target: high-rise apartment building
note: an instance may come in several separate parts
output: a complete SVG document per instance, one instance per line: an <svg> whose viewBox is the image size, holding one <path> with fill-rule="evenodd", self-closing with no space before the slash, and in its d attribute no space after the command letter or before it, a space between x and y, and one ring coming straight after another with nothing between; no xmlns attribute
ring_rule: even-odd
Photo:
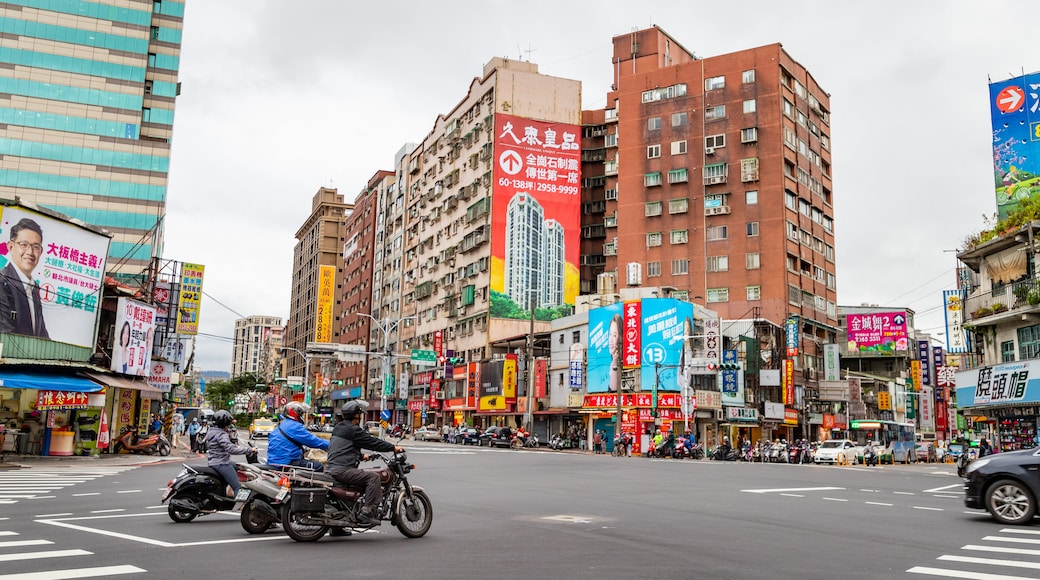
<svg viewBox="0 0 1040 580"><path fill-rule="evenodd" d="M178 76L184 0L99 0L92 2L47 2L39 0L14 0L3 4L0 22L0 197L20 198L105 229L113 234L108 264L109 274L125 281L144 272L151 257L161 252L175 102L180 90Z"/></svg>
<svg viewBox="0 0 1040 580"><path fill-rule="evenodd" d="M318 370L317 363L312 364L310 369L305 369L305 359L303 355L307 342L316 342L317 314L321 265L335 267L335 286L332 296L338 298L342 292L343 258L344 240L343 229L346 218L353 209L335 189L321 187L312 199L312 211L296 233L297 244L294 248L289 320L287 325L285 343L288 348L284 355L290 359L287 368L291 376L306 376L305 381L310 381ZM333 321L330 342L339 343L340 326Z"/></svg>
<svg viewBox="0 0 1040 580"><path fill-rule="evenodd" d="M705 304L726 319L761 318L780 323L794 315L800 320L803 347L799 369L819 366L820 344L834 342L837 325L829 97L808 71L777 44L701 59L657 27L613 37L613 83L604 111L584 111L583 154L582 292L613 291L621 287L644 285L675 288L671 296Z"/></svg>
<svg viewBox="0 0 1040 580"><path fill-rule="evenodd" d="M235 320L231 375L235 377L248 373L252 374L262 381L274 380L275 376L273 371L278 357L277 350L281 345L282 335L282 319L278 317L255 315Z"/></svg>

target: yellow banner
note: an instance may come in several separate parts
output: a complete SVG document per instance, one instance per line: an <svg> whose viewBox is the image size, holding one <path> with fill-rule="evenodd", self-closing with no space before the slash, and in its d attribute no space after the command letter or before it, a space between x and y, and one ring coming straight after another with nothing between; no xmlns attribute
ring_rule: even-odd
<svg viewBox="0 0 1040 580"><path fill-rule="evenodd" d="M890 393L886 390L878 392L877 398L879 410L891 410L891 398Z"/></svg>
<svg viewBox="0 0 1040 580"><path fill-rule="evenodd" d="M318 290L315 329L315 342L324 343L332 343L332 325L336 267L328 265L321 265L319 271Z"/></svg>
<svg viewBox="0 0 1040 580"><path fill-rule="evenodd" d="M503 393L506 402L515 401L516 397L517 377L517 360L507 358L503 364L503 377L502 381Z"/></svg>
<svg viewBox="0 0 1040 580"><path fill-rule="evenodd" d="M180 293L178 303L178 314L175 333L185 335L196 335L198 331L199 316L202 293L202 287L204 271L204 266L199 264L183 263L182 268Z"/></svg>

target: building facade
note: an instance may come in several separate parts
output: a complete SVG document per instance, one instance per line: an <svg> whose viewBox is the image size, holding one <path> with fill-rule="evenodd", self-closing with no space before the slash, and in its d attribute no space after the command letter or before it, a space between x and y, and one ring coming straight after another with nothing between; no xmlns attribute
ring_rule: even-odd
<svg viewBox="0 0 1040 580"><path fill-rule="evenodd" d="M161 254L175 104L181 88L178 79L184 0L102 0L90 4L22 2L6 5L0 27L4 49L0 54L0 91L5 101L0 110L0 197L21 199L105 229L113 234L108 263L110 276L130 282L147 270L151 256Z"/></svg>
<svg viewBox="0 0 1040 580"><path fill-rule="evenodd" d="M281 346L282 330L282 319L279 317L255 315L235 320L233 340L231 376L235 377L249 373L254 375L261 381L273 380L275 376L272 371L279 355L277 349Z"/></svg>

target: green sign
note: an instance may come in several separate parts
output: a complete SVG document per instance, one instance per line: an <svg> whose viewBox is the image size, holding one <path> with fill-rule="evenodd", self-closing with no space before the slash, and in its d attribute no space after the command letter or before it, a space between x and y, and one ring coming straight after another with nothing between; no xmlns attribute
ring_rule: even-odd
<svg viewBox="0 0 1040 580"><path fill-rule="evenodd" d="M395 396L396 392L395 379L393 375L388 375L384 377L384 388L383 390L384 396L391 397Z"/></svg>
<svg viewBox="0 0 1040 580"><path fill-rule="evenodd" d="M413 349L411 352L411 364L419 366L436 366L437 357L435 352L431 350L427 350Z"/></svg>

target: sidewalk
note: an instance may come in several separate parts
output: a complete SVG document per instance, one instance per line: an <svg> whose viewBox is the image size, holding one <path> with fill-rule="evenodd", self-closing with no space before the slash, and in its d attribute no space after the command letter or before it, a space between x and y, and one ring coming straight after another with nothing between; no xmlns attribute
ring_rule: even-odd
<svg viewBox="0 0 1040 580"><path fill-rule="evenodd" d="M157 455L131 454L114 454L104 453L94 456L52 456L22 455L9 453L5 454L0 462L0 470L30 467L49 466L74 467L80 465L108 465L131 466L158 463L191 461L205 458L204 456L190 451L187 445L182 439L173 448L169 456L164 457Z"/></svg>

